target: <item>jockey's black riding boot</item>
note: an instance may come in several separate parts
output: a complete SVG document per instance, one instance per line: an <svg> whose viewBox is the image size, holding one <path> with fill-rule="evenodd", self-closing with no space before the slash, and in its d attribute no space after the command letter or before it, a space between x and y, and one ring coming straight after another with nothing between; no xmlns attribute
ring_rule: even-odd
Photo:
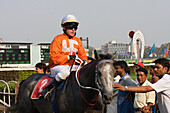
<svg viewBox="0 0 170 113"><path fill-rule="evenodd" d="M59 86L63 80L59 81L60 82L56 81L55 77L48 85L49 86L46 86L42 92L42 96L45 98L48 92L54 87L59 87ZM50 93L51 93L51 92L50 91Z"/></svg>

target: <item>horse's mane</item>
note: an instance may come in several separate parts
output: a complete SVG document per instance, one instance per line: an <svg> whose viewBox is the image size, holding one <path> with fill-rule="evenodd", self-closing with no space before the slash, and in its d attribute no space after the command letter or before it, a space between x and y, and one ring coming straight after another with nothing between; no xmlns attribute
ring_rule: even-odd
<svg viewBox="0 0 170 113"><path fill-rule="evenodd" d="M97 60L93 59L95 60L93 60L87 64L83 66L82 66L81 70L83 70L90 66L90 68L92 64L93 65L97 63Z"/></svg>
<svg viewBox="0 0 170 113"><path fill-rule="evenodd" d="M101 59L99 60L107 59L111 59L112 55L110 54L99 54L99 55Z"/></svg>
<svg viewBox="0 0 170 113"><path fill-rule="evenodd" d="M110 54L99 54L100 58L100 60L98 61L105 59L111 59L112 55ZM95 63L96 65L97 61L97 60L92 58L93 60L89 63L87 65L83 66L81 70L85 69L86 67L94 64Z"/></svg>

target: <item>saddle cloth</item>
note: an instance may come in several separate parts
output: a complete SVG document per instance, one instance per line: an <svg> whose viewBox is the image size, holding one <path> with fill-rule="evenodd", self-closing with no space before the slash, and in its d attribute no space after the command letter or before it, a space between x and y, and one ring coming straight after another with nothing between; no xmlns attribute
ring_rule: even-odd
<svg viewBox="0 0 170 113"><path fill-rule="evenodd" d="M39 99L39 98L42 94L43 89L50 83L53 78L48 76L45 76L41 78L40 79L35 86L33 91L31 95L31 99Z"/></svg>

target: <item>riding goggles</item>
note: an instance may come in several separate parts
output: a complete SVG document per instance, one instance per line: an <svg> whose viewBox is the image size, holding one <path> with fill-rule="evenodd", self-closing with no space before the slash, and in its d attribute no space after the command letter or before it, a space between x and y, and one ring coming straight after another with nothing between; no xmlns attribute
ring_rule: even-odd
<svg viewBox="0 0 170 113"><path fill-rule="evenodd" d="M66 28L72 30L74 28L76 31L78 27L76 26L70 26Z"/></svg>
<svg viewBox="0 0 170 113"><path fill-rule="evenodd" d="M74 23L69 23L71 24L67 24L66 27L65 25L66 29L72 30L74 28L76 31L78 29L78 25Z"/></svg>

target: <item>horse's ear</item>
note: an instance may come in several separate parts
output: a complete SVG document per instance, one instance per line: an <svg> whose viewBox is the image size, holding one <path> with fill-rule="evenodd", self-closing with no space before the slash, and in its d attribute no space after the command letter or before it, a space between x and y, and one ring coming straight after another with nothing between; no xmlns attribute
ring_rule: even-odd
<svg viewBox="0 0 170 113"><path fill-rule="evenodd" d="M96 50L94 50L95 58L96 60L100 60L100 56L98 55Z"/></svg>
<svg viewBox="0 0 170 113"><path fill-rule="evenodd" d="M117 51L112 55L111 59L114 60L116 56Z"/></svg>

